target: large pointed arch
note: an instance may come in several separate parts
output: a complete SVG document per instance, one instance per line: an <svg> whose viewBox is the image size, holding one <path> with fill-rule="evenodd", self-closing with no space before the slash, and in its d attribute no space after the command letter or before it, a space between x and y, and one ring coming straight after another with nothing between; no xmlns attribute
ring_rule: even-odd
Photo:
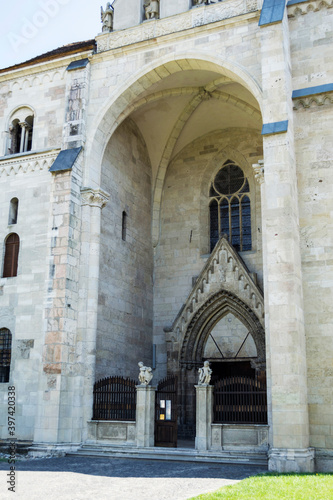
<svg viewBox="0 0 333 500"><path fill-rule="evenodd" d="M260 364L265 362L265 337L264 330L256 314L240 299L232 293L225 290L222 290L209 298L200 308L194 316L188 326L181 349L180 358L180 362L201 362L203 357L204 348L209 335L213 328L226 314L231 313L243 323L248 329L254 341L257 351L257 362Z"/></svg>

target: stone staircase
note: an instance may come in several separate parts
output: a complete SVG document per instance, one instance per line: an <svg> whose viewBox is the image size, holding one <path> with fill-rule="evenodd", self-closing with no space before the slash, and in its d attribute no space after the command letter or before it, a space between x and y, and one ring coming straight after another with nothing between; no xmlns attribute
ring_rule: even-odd
<svg viewBox="0 0 333 500"><path fill-rule="evenodd" d="M146 448L123 446L119 446L103 443L93 444L85 443L76 451L67 452L65 455L76 456L102 457L144 459L155 460L167 460L191 462L202 462L227 464L254 465L267 466L267 451L250 451L243 449L236 451L229 451L225 450L221 452L212 451L200 452L194 449L186 448L168 448L156 447Z"/></svg>

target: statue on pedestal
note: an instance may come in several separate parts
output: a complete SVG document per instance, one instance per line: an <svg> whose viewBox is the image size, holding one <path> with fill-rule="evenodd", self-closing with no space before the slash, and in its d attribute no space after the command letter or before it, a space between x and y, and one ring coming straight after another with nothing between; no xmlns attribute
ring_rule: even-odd
<svg viewBox="0 0 333 500"><path fill-rule="evenodd" d="M153 377L152 369L153 368L144 366L143 362L139 362L138 365L140 368L139 376L138 377L141 385L145 385L146 386L149 384Z"/></svg>
<svg viewBox="0 0 333 500"><path fill-rule="evenodd" d="M198 369L199 375L198 385L209 385L211 378L212 372L209 361L205 361L203 367Z"/></svg>
<svg viewBox="0 0 333 500"><path fill-rule="evenodd" d="M114 10L109 1L104 12L102 5L101 8L101 21L103 25L102 26L102 32L111 32L113 29L113 20Z"/></svg>
<svg viewBox="0 0 333 500"><path fill-rule="evenodd" d="M145 11L146 19L159 19L159 0L146 0L145 3Z"/></svg>

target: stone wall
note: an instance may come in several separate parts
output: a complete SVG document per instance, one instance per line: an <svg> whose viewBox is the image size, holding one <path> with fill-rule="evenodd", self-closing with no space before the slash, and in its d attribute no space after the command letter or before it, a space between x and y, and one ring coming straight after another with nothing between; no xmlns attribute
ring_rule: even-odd
<svg viewBox="0 0 333 500"><path fill-rule="evenodd" d="M6 154L7 134L10 119L12 112L22 106L28 106L32 109L34 116L34 120L32 146L32 150L40 150L46 148L58 147L61 145L63 126L65 116L66 66L60 67L32 74L27 70L19 72L14 80L10 74L10 79L5 79L5 75L1 75L0 82L0 130L2 135L2 139L0 143L0 156Z"/></svg>
<svg viewBox="0 0 333 500"><path fill-rule="evenodd" d="M333 181L333 159L331 125L332 117L332 104L320 106L315 103L309 108L300 108L296 113L296 142L301 234L302 265L305 313L305 325L307 342L308 396L310 421L311 445L316 447L333 449L333 431L332 427L333 417L332 396L333 372L332 368L333 358L332 336L333 326L333 227L332 219L333 203L331 192Z"/></svg>
<svg viewBox="0 0 333 500"><path fill-rule="evenodd" d="M151 237L151 169L144 142L135 124L128 120L115 132L106 148L102 168L102 188L110 193L110 200L102 214L99 307L97 346L96 379L116 374L138 378L138 361L142 361L150 366L152 362L152 339L153 267ZM122 238L122 212L126 212L126 242Z"/></svg>
<svg viewBox="0 0 333 500"><path fill-rule="evenodd" d="M0 328L8 328L12 334L12 358L10 374L10 385L16 386L16 417L17 437L24 440L33 439L39 379L42 369L41 359L43 347L43 338L41 334L44 329L44 300L49 270L48 254L49 250L49 206L51 183L51 176L48 170L57 153L53 151L36 156L32 159L28 156L18 159L13 159L1 164L0 177L1 198L0 203L0 247L1 277L4 254L4 239L11 233L18 233L20 240L17 277L0 278L0 296L1 300L0 317ZM14 196L19 199L17 224L8 225L8 220L10 201ZM7 402L7 384L0 384L0 404ZM1 418L0 437L8 439L7 420Z"/></svg>

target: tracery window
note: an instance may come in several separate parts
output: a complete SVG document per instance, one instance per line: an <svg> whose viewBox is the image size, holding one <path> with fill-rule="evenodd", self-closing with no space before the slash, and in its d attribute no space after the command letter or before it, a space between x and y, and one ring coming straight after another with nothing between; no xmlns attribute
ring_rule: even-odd
<svg viewBox="0 0 333 500"><path fill-rule="evenodd" d="M5 328L0 329L0 383L4 383L9 382L10 369L11 357L11 352L12 336L9 330Z"/></svg>
<svg viewBox="0 0 333 500"><path fill-rule="evenodd" d="M249 184L241 168L231 160L227 160L217 174L211 185L209 195L210 200L209 204L210 214L210 249L213 250L221 235L227 234L229 240L237 251L242 251L251 250L252 246L251 237L251 212L249 191Z"/></svg>
<svg viewBox="0 0 333 500"><path fill-rule="evenodd" d="M7 238L5 244L5 253L3 269L3 277L13 277L17 276L18 259L19 251L19 246L20 242L19 237L16 233L11 233Z"/></svg>

